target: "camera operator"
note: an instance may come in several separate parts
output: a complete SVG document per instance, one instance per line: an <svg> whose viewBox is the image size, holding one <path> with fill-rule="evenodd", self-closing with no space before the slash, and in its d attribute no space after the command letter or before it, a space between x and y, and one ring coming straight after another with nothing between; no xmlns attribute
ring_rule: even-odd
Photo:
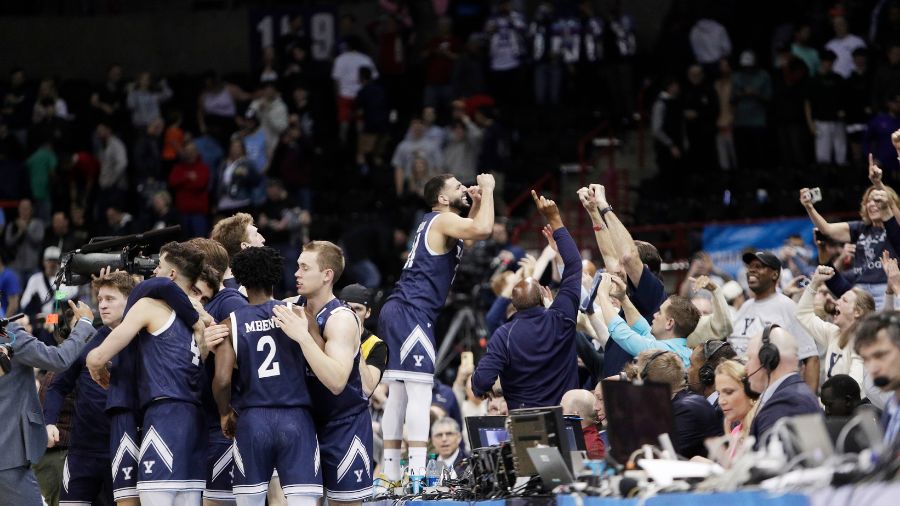
<svg viewBox="0 0 900 506"><path fill-rule="evenodd" d="M42 502L40 491L31 466L39 460L46 450L47 436L34 378L34 368L58 372L69 368L96 332L92 325L94 312L81 301L77 305L69 300L69 305L73 311L75 323L69 338L57 347L48 347L24 331L16 324L10 326L0 338L0 352L11 358L9 370L0 381L0 412L5 416L0 427L0 446L3 450L0 454L0 496L6 504L15 504L21 506L41 506Z"/></svg>

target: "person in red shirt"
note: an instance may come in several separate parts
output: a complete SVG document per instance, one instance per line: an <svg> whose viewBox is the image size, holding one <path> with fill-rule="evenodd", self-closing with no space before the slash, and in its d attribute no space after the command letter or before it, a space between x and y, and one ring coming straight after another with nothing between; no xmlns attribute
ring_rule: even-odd
<svg viewBox="0 0 900 506"><path fill-rule="evenodd" d="M208 219L209 209L209 192L210 170L200 157L196 146L191 142L184 146L183 159L173 167L168 179L168 183L175 197L175 208L181 217L182 235L189 238L196 237L206 237L209 231Z"/></svg>
<svg viewBox="0 0 900 506"><path fill-rule="evenodd" d="M589 459L596 460L603 459L605 455L605 446L604 441L600 435L600 423L594 408L595 398L594 394L587 390L578 389L568 391L562 396L561 404L565 416L577 416L581 418L581 426Z"/></svg>

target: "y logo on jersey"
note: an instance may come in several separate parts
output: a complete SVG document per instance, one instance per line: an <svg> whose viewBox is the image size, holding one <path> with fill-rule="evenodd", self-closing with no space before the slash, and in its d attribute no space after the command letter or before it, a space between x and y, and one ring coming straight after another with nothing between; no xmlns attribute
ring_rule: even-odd
<svg viewBox="0 0 900 506"><path fill-rule="evenodd" d="M404 341L401 347L400 354L401 363L405 362L408 357L413 351L417 344L422 348L433 364L435 361L435 350L430 340L418 324L415 328ZM421 367L424 359L424 355L413 355L416 367Z"/></svg>
<svg viewBox="0 0 900 506"><path fill-rule="evenodd" d="M350 470L357 457L362 460L367 476L371 476L371 463L365 446L358 436L354 436L353 440L350 447L345 455L342 459L337 469L337 481L340 482ZM357 478L356 482L361 482L363 469L353 470Z"/></svg>
<svg viewBox="0 0 900 506"><path fill-rule="evenodd" d="M131 480L131 473L133 470L133 466L124 467L120 467L126 454L130 455L130 460L136 463L138 460L139 449L128 433L123 434L112 462L112 478L115 480L117 472L120 468L124 475L123 479L127 481Z"/></svg>
<svg viewBox="0 0 900 506"><path fill-rule="evenodd" d="M153 448L158 457L162 460L164 464L171 473L173 466L173 454L165 442L158 433L155 428L151 425L150 429L144 436L140 451L140 460L144 465L146 474L152 474L152 467L155 461L149 460L145 460L145 455L150 448Z"/></svg>

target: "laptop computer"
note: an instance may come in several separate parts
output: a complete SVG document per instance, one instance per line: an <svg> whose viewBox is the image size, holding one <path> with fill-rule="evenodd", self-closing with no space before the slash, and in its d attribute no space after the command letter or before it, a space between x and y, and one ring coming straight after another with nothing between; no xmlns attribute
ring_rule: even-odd
<svg viewBox="0 0 900 506"><path fill-rule="evenodd" d="M536 470L542 481L545 490L550 491L561 485L567 485L571 484L575 481L558 448L554 447L532 447L527 449L528 454Z"/></svg>

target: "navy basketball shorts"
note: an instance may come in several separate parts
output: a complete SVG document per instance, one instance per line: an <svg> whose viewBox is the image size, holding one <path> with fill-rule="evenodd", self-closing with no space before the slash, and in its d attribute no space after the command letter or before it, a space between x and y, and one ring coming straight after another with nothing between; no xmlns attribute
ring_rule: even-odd
<svg viewBox="0 0 900 506"><path fill-rule="evenodd" d="M234 452L234 474L233 491L236 496L265 494L274 470L277 470L282 488L286 496L300 495L320 497L323 491L319 449L312 417L306 408L280 408L255 407L242 410L237 422Z"/></svg>
<svg viewBox="0 0 900 506"><path fill-rule="evenodd" d="M232 491L233 471L233 441L225 437L219 428L208 431L206 488L202 496L208 499L226 501L234 501L234 496Z"/></svg>
<svg viewBox="0 0 900 506"><path fill-rule="evenodd" d="M389 358L387 368L383 375L383 381L406 381L432 384L435 368L435 340L433 324L413 308L396 300L390 300L381 309L378 325L378 336L385 341L389 350Z"/></svg>
<svg viewBox="0 0 900 506"><path fill-rule="evenodd" d="M122 410L110 414L110 453L112 459L110 463L111 469L113 496L115 500L138 497L137 487L138 475L138 463L140 448L139 426L134 411Z"/></svg>
<svg viewBox="0 0 900 506"><path fill-rule="evenodd" d="M203 491L205 487L207 434L208 430L200 407L192 403L175 400L159 400L151 403L145 411L139 460L138 479L138 492L162 491L175 492Z"/></svg>
<svg viewBox="0 0 900 506"><path fill-rule="evenodd" d="M321 455L323 479L326 497L338 501L357 501L371 497L374 467L375 463L371 459L373 444L372 422L369 410L365 409L357 414L316 424Z"/></svg>
<svg viewBox="0 0 900 506"><path fill-rule="evenodd" d="M70 451L66 457L63 469L62 489L60 493L60 505L66 506L85 505L91 505L103 489L112 490L109 458L105 455L101 457L74 453Z"/></svg>

